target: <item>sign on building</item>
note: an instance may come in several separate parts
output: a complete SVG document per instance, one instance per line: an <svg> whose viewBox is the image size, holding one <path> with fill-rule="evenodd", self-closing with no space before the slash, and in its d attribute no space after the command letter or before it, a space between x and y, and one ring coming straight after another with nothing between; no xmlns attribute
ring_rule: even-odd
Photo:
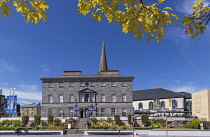
<svg viewBox="0 0 210 137"><path fill-rule="evenodd" d="M7 96L7 104L6 113L17 113L17 95L10 95L12 96Z"/></svg>

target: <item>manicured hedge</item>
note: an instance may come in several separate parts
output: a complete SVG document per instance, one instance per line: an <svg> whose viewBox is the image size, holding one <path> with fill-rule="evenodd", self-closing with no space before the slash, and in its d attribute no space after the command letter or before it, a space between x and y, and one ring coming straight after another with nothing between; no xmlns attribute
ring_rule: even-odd
<svg viewBox="0 0 210 137"><path fill-rule="evenodd" d="M134 127L134 129L144 130L145 129L154 129L150 127Z"/></svg>

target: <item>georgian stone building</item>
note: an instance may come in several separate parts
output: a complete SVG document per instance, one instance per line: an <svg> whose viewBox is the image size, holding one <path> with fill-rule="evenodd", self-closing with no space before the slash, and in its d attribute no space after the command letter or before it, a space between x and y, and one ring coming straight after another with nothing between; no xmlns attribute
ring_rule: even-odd
<svg viewBox="0 0 210 137"><path fill-rule="evenodd" d="M76 116L80 116L81 118L89 116L102 116L107 117L116 115L125 116L133 113L132 96L132 80L135 78L131 76L121 76L118 74L118 70L108 70L106 56L105 48L103 42L102 47L100 62L99 71L97 75L82 75L82 71L64 71L64 74L57 77L47 77L41 78L42 82L42 108L41 115L44 116L50 115L59 116L71 117Z"/></svg>
<svg viewBox="0 0 210 137"><path fill-rule="evenodd" d="M33 104L28 104L20 106L20 110L21 116L26 116L33 117L35 115L40 115L41 113L41 105L39 102L38 104L32 103Z"/></svg>

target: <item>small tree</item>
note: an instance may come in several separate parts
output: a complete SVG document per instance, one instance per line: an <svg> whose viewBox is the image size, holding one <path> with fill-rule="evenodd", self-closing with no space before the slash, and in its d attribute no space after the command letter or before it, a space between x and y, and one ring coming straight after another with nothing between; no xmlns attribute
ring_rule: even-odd
<svg viewBox="0 0 210 137"><path fill-rule="evenodd" d="M192 123L194 129L200 129L200 121L195 118L193 118Z"/></svg>
<svg viewBox="0 0 210 137"><path fill-rule="evenodd" d="M113 121L111 117L108 117L106 121L110 126L110 123L114 122Z"/></svg>
<svg viewBox="0 0 210 137"><path fill-rule="evenodd" d="M40 125L41 119L41 115L34 115L34 123L36 126Z"/></svg>
<svg viewBox="0 0 210 137"><path fill-rule="evenodd" d="M132 125L130 124L132 124L131 119L131 117L134 115L127 115L128 120L128 124Z"/></svg>
<svg viewBox="0 0 210 137"><path fill-rule="evenodd" d="M114 117L115 123L116 125L120 125L120 116L119 115L115 115Z"/></svg>
<svg viewBox="0 0 210 137"><path fill-rule="evenodd" d="M48 115L48 119L47 120L48 124L52 124L53 122L54 116L52 115Z"/></svg>
<svg viewBox="0 0 210 137"><path fill-rule="evenodd" d="M91 118L91 120L94 124L95 126L97 124L98 120L97 118Z"/></svg>
<svg viewBox="0 0 210 137"><path fill-rule="evenodd" d="M105 120L104 118L101 118L97 121L101 122L99 123L103 125Z"/></svg>
<svg viewBox="0 0 210 137"><path fill-rule="evenodd" d="M149 115L143 114L142 113L141 120L145 127L148 126L149 126Z"/></svg>
<svg viewBox="0 0 210 137"><path fill-rule="evenodd" d="M22 116L22 125L25 126L28 124L29 118L28 116Z"/></svg>

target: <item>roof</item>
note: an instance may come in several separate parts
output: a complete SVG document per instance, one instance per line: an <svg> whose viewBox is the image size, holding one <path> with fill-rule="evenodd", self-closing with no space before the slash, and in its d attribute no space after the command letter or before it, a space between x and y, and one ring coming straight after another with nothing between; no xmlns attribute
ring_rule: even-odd
<svg viewBox="0 0 210 137"><path fill-rule="evenodd" d="M113 75L60 75L62 76L52 77L44 77L40 79L43 80L50 80L57 79L55 80L62 79L66 79L64 80L69 79L81 79L79 80L83 79L87 79L85 78L90 79L125 79L132 80L135 78L131 76L127 76Z"/></svg>
<svg viewBox="0 0 210 137"><path fill-rule="evenodd" d="M191 93L185 92L177 92L184 95L186 99L191 99L192 97Z"/></svg>
<svg viewBox="0 0 210 137"><path fill-rule="evenodd" d="M183 98L185 96L184 93L175 92L173 91L162 88L156 88L152 89L148 89L140 90L133 91L133 101L149 100L157 99L172 98ZM189 92L188 94L185 95L188 96Z"/></svg>

